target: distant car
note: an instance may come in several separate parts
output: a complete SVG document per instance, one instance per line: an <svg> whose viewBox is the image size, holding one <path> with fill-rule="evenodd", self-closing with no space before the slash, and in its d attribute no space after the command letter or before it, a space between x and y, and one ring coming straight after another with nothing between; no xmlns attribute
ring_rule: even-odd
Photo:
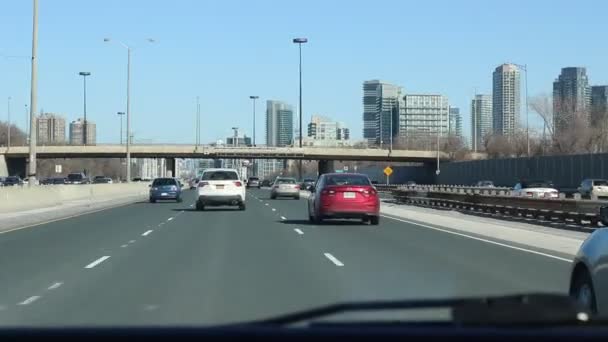
<svg viewBox="0 0 608 342"><path fill-rule="evenodd" d="M134 182L141 182L142 180L142 178L138 177L136 177L131 180Z"/></svg>
<svg viewBox="0 0 608 342"><path fill-rule="evenodd" d="M316 180L315 179L307 178L308 179L304 179L300 186L302 190L311 190L314 186L316 182Z"/></svg>
<svg viewBox="0 0 608 342"><path fill-rule="evenodd" d="M46 184L49 185L56 185L67 184L67 179L64 177L52 177L46 179Z"/></svg>
<svg viewBox="0 0 608 342"><path fill-rule="evenodd" d="M181 187L179 181L175 178L155 178L150 187L149 198L149 202L154 203L159 200L174 200L177 202L182 202L181 193Z"/></svg>
<svg viewBox="0 0 608 342"><path fill-rule="evenodd" d="M192 189L196 189L197 186L200 180L199 178L195 178L191 180L190 180L189 184L189 188Z"/></svg>
<svg viewBox="0 0 608 342"><path fill-rule="evenodd" d="M593 313L602 316L608 315L608 228L597 229L584 241L579 250L572 263L569 291L570 295L584 308Z"/></svg>
<svg viewBox="0 0 608 342"><path fill-rule="evenodd" d="M270 180L266 179L264 179L261 184L262 187L270 187L272 184Z"/></svg>
<svg viewBox="0 0 608 342"><path fill-rule="evenodd" d="M93 180L93 184L112 184L113 182L113 180L109 177L100 176L96 176Z"/></svg>
<svg viewBox="0 0 608 342"><path fill-rule="evenodd" d="M249 177L247 183L247 188L261 188L261 183L258 177Z"/></svg>
<svg viewBox="0 0 608 342"><path fill-rule="evenodd" d="M364 222L369 222L373 225L379 225L379 218L380 202L378 192L366 175L350 173L332 173L321 175L312 193L308 200L308 215L310 221L317 224L322 223L323 219L344 218L353 218L360 219Z"/></svg>
<svg viewBox="0 0 608 342"><path fill-rule="evenodd" d="M408 181L406 184L406 186L415 186L417 185L415 181Z"/></svg>
<svg viewBox="0 0 608 342"><path fill-rule="evenodd" d="M480 181L476 182L474 186L477 187L495 187L493 181L485 180Z"/></svg>
<svg viewBox="0 0 608 342"><path fill-rule="evenodd" d="M270 197L271 199L275 199L279 197L291 197L295 199L300 199L300 187L297 183L295 178L281 177L277 177L272 187Z"/></svg>
<svg viewBox="0 0 608 342"><path fill-rule="evenodd" d="M67 177L67 184L87 184L91 182L89 180L84 173L69 173Z"/></svg>
<svg viewBox="0 0 608 342"><path fill-rule="evenodd" d="M593 195L597 196L599 200L600 199L604 199L608 198L608 180L602 179L586 179L581 182L580 188L579 186L578 190L582 197L586 197L590 198Z"/></svg>
<svg viewBox="0 0 608 342"><path fill-rule="evenodd" d="M5 186L14 186L23 185L23 181L17 176L9 176L4 179L3 184Z"/></svg>
<svg viewBox="0 0 608 342"><path fill-rule="evenodd" d="M559 198L559 191L555 189L553 184L551 181L541 180L536 180L534 181L523 181L515 185L512 191L512 196L534 198Z"/></svg>
<svg viewBox="0 0 608 342"><path fill-rule="evenodd" d="M198 184L197 191L196 210L203 210L208 206L212 206L231 205L238 206L240 210L245 210L246 191L243 182L239 179L239 175L236 169L211 168L204 171Z"/></svg>

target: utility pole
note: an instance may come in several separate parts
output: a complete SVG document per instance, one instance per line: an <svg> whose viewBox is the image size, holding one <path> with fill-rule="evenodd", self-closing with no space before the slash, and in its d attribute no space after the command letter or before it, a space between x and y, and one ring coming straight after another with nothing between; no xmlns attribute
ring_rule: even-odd
<svg viewBox="0 0 608 342"><path fill-rule="evenodd" d="M28 186L33 186L36 182L36 127L35 114L37 103L37 52L38 30L38 0L33 0L33 25L32 44L31 67L31 82L30 105L30 132L29 155L29 164L28 177L29 179Z"/></svg>

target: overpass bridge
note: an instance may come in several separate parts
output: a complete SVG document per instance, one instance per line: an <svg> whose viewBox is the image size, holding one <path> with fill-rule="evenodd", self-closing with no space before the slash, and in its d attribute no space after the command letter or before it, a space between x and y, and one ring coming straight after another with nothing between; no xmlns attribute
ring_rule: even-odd
<svg viewBox="0 0 608 342"><path fill-rule="evenodd" d="M130 146L131 158L166 158L168 162L168 167L174 171L174 158L229 159L279 159L302 160L315 160L320 161L319 165L320 173L332 169L331 161L372 161L395 162L416 162L429 164L437 161L437 151L397 150L377 149L333 148L309 147L223 147L204 145L152 144L136 144ZM36 146L37 158L41 159L50 158L124 158L126 154L126 145L105 145L87 146ZM3 169L12 174L16 173L25 174L26 159L29 155L29 148L25 146L0 147L0 175ZM448 160L448 154L440 152L438 157L443 160Z"/></svg>

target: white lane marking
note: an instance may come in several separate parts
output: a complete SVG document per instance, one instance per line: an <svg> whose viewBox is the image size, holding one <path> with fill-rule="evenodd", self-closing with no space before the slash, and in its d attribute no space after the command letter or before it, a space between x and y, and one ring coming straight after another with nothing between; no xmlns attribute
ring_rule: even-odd
<svg viewBox="0 0 608 342"><path fill-rule="evenodd" d="M265 203L265 206L269 206L269 203Z"/></svg>
<svg viewBox="0 0 608 342"><path fill-rule="evenodd" d="M274 208L272 208L272 211L276 211L276 209Z"/></svg>
<svg viewBox="0 0 608 342"><path fill-rule="evenodd" d="M303 231L297 228L293 230L300 235L303 235L304 233Z"/></svg>
<svg viewBox="0 0 608 342"><path fill-rule="evenodd" d="M473 236L448 230L419 223L407 220L397 218L385 215L380 215L383 217L423 227L447 233L464 237L500 246L517 250L539 255L571 263L573 260L537 251L530 249L515 246L486 239Z"/></svg>
<svg viewBox="0 0 608 342"><path fill-rule="evenodd" d="M141 235L143 236L146 236L153 232L153 230L149 230L145 232Z"/></svg>
<svg viewBox="0 0 608 342"><path fill-rule="evenodd" d="M194 204L191 204L190 207L194 207Z"/></svg>
<svg viewBox="0 0 608 342"><path fill-rule="evenodd" d="M286 217L282 216L281 217L282 220L286 220Z"/></svg>
<svg viewBox="0 0 608 342"><path fill-rule="evenodd" d="M161 226L165 224L165 222L162 222L158 225Z"/></svg>
<svg viewBox="0 0 608 342"><path fill-rule="evenodd" d="M171 221L175 218L171 217L167 219L167 221Z"/></svg>
<svg viewBox="0 0 608 342"><path fill-rule="evenodd" d="M104 256L94 261L86 266L84 267L88 269L89 269L94 267L101 263L111 257L109 256Z"/></svg>
<svg viewBox="0 0 608 342"><path fill-rule="evenodd" d="M123 248L129 247L127 246L129 245L125 244L120 246Z"/></svg>
<svg viewBox="0 0 608 342"><path fill-rule="evenodd" d="M324 256L334 263L335 265L340 267L345 265L343 263L331 254L329 253L324 253Z"/></svg>
<svg viewBox="0 0 608 342"><path fill-rule="evenodd" d="M40 296L32 296L19 303L17 304L20 305L28 305L32 303L42 297Z"/></svg>
<svg viewBox="0 0 608 342"><path fill-rule="evenodd" d="M57 282L53 284L46 289L50 290L53 290L58 288L64 283L60 282Z"/></svg>
<svg viewBox="0 0 608 342"><path fill-rule="evenodd" d="M131 244L136 242L136 240L130 240L129 243Z"/></svg>

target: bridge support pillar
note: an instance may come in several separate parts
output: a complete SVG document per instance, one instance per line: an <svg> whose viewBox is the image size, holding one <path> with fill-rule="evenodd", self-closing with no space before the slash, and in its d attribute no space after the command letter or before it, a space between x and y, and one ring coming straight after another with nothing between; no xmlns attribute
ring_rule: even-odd
<svg viewBox="0 0 608 342"><path fill-rule="evenodd" d="M166 169L166 173L167 177L176 177L176 159L174 158L166 158L165 161Z"/></svg>
<svg viewBox="0 0 608 342"><path fill-rule="evenodd" d="M6 171L6 176L18 176L24 179L26 176L28 165L26 158L6 158L6 156L1 156L4 160L6 169L4 171L2 165L2 161L0 161L0 176L5 176L4 172Z"/></svg>
<svg viewBox="0 0 608 342"><path fill-rule="evenodd" d="M7 162L6 164L6 159L5 155L1 155L0 158L0 175L1 177L5 177L9 176L8 171Z"/></svg>
<svg viewBox="0 0 608 342"><path fill-rule="evenodd" d="M334 160L319 160L318 165L318 174L319 176L326 173L330 173L335 172L334 164Z"/></svg>

